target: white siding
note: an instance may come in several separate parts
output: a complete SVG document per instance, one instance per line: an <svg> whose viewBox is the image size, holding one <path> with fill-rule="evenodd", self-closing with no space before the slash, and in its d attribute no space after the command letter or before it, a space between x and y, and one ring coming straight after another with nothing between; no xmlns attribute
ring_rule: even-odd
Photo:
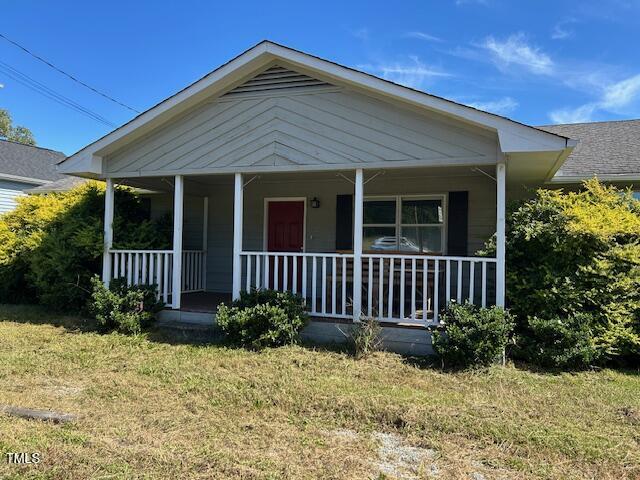
<svg viewBox="0 0 640 480"><path fill-rule="evenodd" d="M16 199L21 196L25 196L24 190L38 186L34 184L30 184L19 182L0 180L0 214L13 210L16 205Z"/></svg>

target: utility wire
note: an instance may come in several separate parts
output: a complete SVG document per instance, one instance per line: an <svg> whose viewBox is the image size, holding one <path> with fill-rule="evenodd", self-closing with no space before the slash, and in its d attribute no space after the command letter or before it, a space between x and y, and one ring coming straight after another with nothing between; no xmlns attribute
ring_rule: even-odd
<svg viewBox="0 0 640 480"><path fill-rule="evenodd" d="M139 114L141 112L112 97L85 83L38 55L1 33L0 32L0 37L22 50L33 57L79 84L105 98L129 110Z"/></svg>
<svg viewBox="0 0 640 480"><path fill-rule="evenodd" d="M118 126L104 117L69 98L57 92L38 81L34 79L5 63L0 60L0 71L17 82L34 91L60 104L87 116L105 125L114 128Z"/></svg>

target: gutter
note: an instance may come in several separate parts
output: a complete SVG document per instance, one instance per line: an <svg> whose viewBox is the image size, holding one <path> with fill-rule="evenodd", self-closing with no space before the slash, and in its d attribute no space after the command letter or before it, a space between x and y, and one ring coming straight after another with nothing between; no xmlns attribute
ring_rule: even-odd
<svg viewBox="0 0 640 480"><path fill-rule="evenodd" d="M623 182L636 181L640 182L640 173L616 174L594 174L588 175L566 176L555 176L551 179L544 182L547 184L558 184L577 183L594 178L604 181L611 182Z"/></svg>
<svg viewBox="0 0 640 480"><path fill-rule="evenodd" d="M48 180L38 179L30 177L26 177L8 174L0 173L0 179L14 181L19 182L30 183L38 185L43 185L54 182L52 180Z"/></svg>

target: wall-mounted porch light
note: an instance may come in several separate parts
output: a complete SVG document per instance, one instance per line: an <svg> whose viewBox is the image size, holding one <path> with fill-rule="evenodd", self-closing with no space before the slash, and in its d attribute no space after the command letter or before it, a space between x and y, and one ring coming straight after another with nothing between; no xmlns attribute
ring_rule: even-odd
<svg viewBox="0 0 640 480"><path fill-rule="evenodd" d="M311 201L311 207L315 209L320 207L320 202L318 198L317 197L313 197L313 198Z"/></svg>

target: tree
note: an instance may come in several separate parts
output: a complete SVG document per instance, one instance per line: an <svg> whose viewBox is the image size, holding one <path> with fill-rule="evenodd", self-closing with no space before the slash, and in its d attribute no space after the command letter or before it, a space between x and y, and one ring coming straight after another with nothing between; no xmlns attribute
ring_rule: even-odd
<svg viewBox="0 0 640 480"><path fill-rule="evenodd" d="M29 129L23 126L14 126L10 113L4 109L0 109L0 139L4 139L28 145L35 145L36 143L32 133Z"/></svg>

